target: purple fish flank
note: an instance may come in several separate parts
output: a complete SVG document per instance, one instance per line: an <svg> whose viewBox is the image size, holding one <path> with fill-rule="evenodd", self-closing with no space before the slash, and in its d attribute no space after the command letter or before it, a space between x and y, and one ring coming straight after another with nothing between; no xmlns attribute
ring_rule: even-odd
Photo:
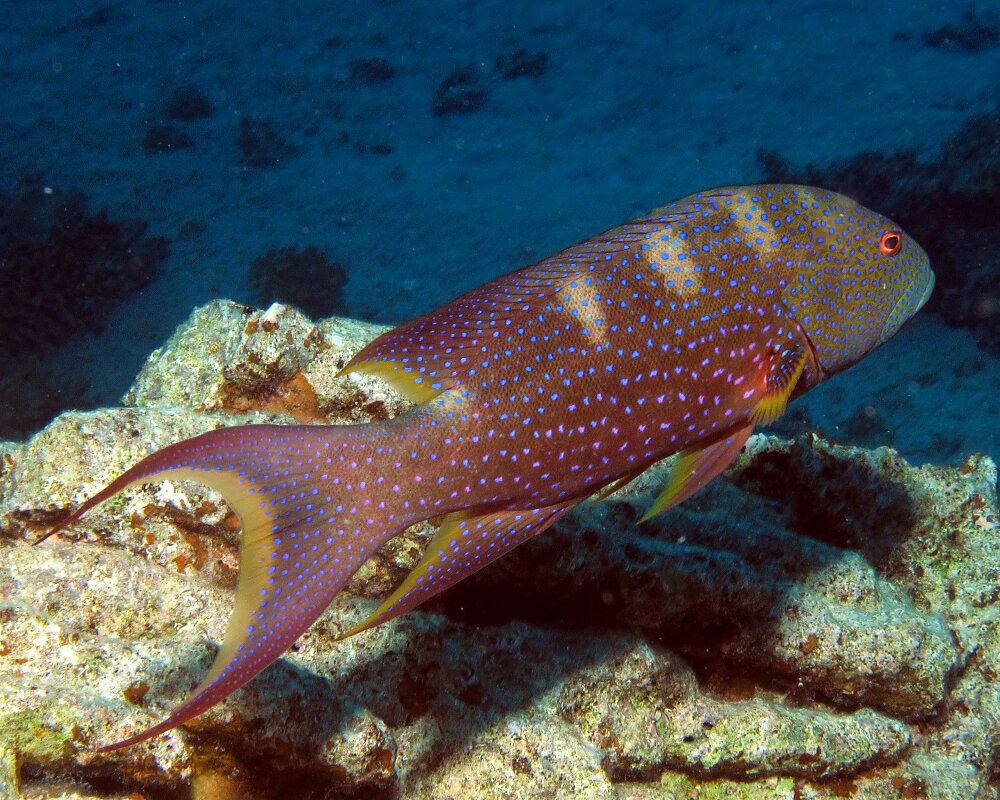
<svg viewBox="0 0 1000 800"><path fill-rule="evenodd" d="M756 426L774 421L793 398L859 360L892 336L926 302L935 281L925 252L890 220L832 192L802 186L764 185L722 188L692 195L476 289L445 306L387 333L363 349L344 370L376 375L419 404L414 411L383 423L341 426L241 426L215 431L167 447L145 458L76 510L56 531L129 485L170 478L195 481L219 489L239 514L244 530L236 604L217 659L191 697L161 723L104 749L131 745L181 724L226 697L281 655L319 616L370 554L409 525L437 516L445 519L421 560L393 595L345 637L402 614L542 531L586 498L621 486L658 460L675 455L666 485L645 519L688 497L728 466Z"/></svg>

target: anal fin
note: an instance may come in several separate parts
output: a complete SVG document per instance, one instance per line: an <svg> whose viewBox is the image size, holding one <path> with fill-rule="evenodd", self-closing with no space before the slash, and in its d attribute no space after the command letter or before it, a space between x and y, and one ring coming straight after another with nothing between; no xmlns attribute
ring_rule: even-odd
<svg viewBox="0 0 1000 800"><path fill-rule="evenodd" d="M611 482L593 494L590 499L595 502L602 502L635 479L645 471L645 467L644 469L629 473Z"/></svg>
<svg viewBox="0 0 1000 800"><path fill-rule="evenodd" d="M424 552L422 559L388 598L364 620L338 637L342 639L387 621L414 608L433 596L486 566L528 539L542 532L579 503L579 498L566 503L533 509L505 509L478 515L462 510L448 515Z"/></svg>

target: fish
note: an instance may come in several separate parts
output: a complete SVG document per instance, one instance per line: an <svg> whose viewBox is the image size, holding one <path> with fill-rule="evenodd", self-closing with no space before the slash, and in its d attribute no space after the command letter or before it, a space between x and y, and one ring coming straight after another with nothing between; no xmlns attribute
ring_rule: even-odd
<svg viewBox="0 0 1000 800"><path fill-rule="evenodd" d="M926 252L891 220L836 192L799 185L727 186L690 195L477 288L442 307L382 334L354 356L342 371L380 377L415 404L412 410L385 421L351 425L242 425L219 429L165 447L138 462L77 508L45 536L64 530L92 508L132 485L168 479L193 481L217 489L240 517L243 529L235 606L213 665L191 695L163 720L100 751L134 745L180 725L218 703L282 655L325 609L369 556L408 526L430 519L443 520L417 564L393 593L341 639L403 614L542 532L590 497L603 498L663 459L673 457L663 489L642 518L643 522L688 498L726 468L755 429L779 419L789 402L884 344L926 303L935 281Z"/></svg>

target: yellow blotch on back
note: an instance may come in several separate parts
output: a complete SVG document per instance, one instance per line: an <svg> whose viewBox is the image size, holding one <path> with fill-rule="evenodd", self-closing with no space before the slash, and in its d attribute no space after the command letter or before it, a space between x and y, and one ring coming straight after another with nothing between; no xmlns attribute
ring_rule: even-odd
<svg viewBox="0 0 1000 800"><path fill-rule="evenodd" d="M587 279L579 278L567 283L559 293L559 298L562 302L564 314L570 317L583 328L587 331L588 338L596 344L604 345L608 344L608 326L603 323L605 308L599 297L599 293L593 282L588 283Z"/></svg>
<svg viewBox="0 0 1000 800"><path fill-rule="evenodd" d="M644 252L646 263L657 263L657 270L665 286L665 291L676 293L679 299L684 300L695 297L701 292L703 281L703 273L697 270L698 261L690 257L690 252L684 260L679 257L685 254L685 245L690 251L690 246L680 239L663 235L650 244L650 248ZM667 286L666 281L672 281L674 286Z"/></svg>

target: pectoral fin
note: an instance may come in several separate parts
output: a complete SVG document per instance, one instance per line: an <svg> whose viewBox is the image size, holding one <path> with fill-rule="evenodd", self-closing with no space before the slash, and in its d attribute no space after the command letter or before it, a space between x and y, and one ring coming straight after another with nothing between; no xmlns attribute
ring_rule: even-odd
<svg viewBox="0 0 1000 800"><path fill-rule="evenodd" d="M705 445L688 448L680 453L671 469L666 485L652 506L639 521L646 521L667 509L684 501L722 472L738 454L756 426L770 424L782 415L803 373L813 357L810 347L802 340L794 340L772 352L766 362L761 380L763 395L751 411L749 424L732 432L726 437Z"/></svg>
<svg viewBox="0 0 1000 800"><path fill-rule="evenodd" d="M753 426L770 424L782 416L796 386L812 356L812 352L808 345L800 340L795 340L771 353L763 378L764 394L752 412L751 419Z"/></svg>

